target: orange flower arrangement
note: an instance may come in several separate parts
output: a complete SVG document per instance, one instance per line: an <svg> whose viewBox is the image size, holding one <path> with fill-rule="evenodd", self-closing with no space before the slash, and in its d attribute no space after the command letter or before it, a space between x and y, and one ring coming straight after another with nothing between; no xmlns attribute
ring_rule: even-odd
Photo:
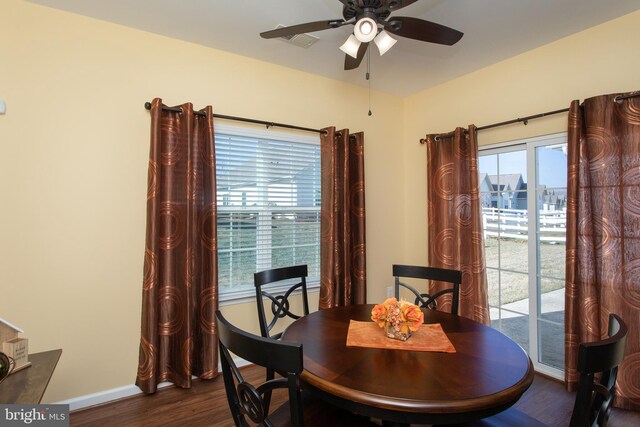
<svg viewBox="0 0 640 427"><path fill-rule="evenodd" d="M388 336L391 336L405 340L411 335L411 332L417 331L424 321L424 314L419 307L404 300L399 301L395 298L389 298L381 304L375 305L371 313L371 319L384 329Z"/></svg>

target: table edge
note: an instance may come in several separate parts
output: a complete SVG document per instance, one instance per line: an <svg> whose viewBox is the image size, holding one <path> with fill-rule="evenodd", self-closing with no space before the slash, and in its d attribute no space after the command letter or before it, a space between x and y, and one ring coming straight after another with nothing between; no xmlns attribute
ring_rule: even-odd
<svg viewBox="0 0 640 427"><path fill-rule="evenodd" d="M395 398L387 396L381 396L360 391L356 392L347 387L336 384L321 378L305 370L300 375L301 380L322 391L343 399L362 404L394 411L402 411L416 413L428 412L436 414L464 413L488 410L502 405L509 406L516 402L529 387L533 381L534 371L532 363L529 359L529 367L524 378L512 387L494 394L473 399L459 400L450 402L438 400L427 401L402 398Z"/></svg>
<svg viewBox="0 0 640 427"><path fill-rule="evenodd" d="M382 396L362 391L357 391L348 387L337 384L317 376L305 369L300 375L300 379L318 390L355 403L382 408L392 411L401 411L415 413L428 412L434 414L466 413L490 410L499 406L507 407L513 405L532 384L535 371L531 359L521 346L520 348L528 360L527 371L521 380L509 388L496 393L476 398L452 401L432 400L428 401ZM471 319L465 318L470 321L480 323ZM372 306L372 304L363 304Z"/></svg>

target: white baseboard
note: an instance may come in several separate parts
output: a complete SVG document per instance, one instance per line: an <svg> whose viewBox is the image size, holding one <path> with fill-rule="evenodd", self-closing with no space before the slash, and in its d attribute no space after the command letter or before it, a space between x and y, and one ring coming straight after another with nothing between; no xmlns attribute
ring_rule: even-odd
<svg viewBox="0 0 640 427"><path fill-rule="evenodd" d="M53 403L58 404L64 404L69 405L69 410L73 411L107 403L112 401L143 394L143 392L134 384L124 386L73 398ZM243 359L236 359L235 361L237 366L241 367L249 365L250 363ZM174 385L173 383L167 382L163 382L158 385L158 389ZM219 365L218 369L221 373L221 368Z"/></svg>

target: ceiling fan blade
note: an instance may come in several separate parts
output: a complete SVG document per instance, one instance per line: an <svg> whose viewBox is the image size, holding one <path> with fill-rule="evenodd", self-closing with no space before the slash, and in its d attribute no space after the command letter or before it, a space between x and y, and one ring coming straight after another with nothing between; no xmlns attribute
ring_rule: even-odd
<svg viewBox="0 0 640 427"><path fill-rule="evenodd" d="M345 59L344 70L350 70L358 68L362 61L364 57L368 47L369 43L368 42L364 43L361 43L357 53L357 58L353 58L353 57L345 53Z"/></svg>
<svg viewBox="0 0 640 427"><path fill-rule="evenodd" d="M452 45L459 41L462 37L463 33L454 29L435 23L417 18L409 17L392 17L385 25L385 29L389 32L404 37L422 41L446 45Z"/></svg>
<svg viewBox="0 0 640 427"><path fill-rule="evenodd" d="M337 28L349 22L341 19L335 19L333 20L329 20L312 22L284 27L260 33L260 37L267 39L290 36L329 29L333 28Z"/></svg>

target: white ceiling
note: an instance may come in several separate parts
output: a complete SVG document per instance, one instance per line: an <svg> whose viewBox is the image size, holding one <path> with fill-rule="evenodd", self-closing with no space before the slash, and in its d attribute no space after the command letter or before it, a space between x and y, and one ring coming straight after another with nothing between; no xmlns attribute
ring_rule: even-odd
<svg viewBox="0 0 640 427"><path fill-rule="evenodd" d="M391 16L412 16L449 26L465 33L460 42L450 47L401 38L382 58L371 44L371 88L403 96L414 93L639 9L640 0L420 0L396 12ZM352 31L352 25L313 33L321 39L309 48L301 48L278 39L266 40L258 36L260 32L274 29L278 24L291 25L307 22L342 18L342 4L337 0L28 0L36 3L195 43L342 81L367 86L365 76L366 58L357 70L343 71L344 54L338 49Z"/></svg>

